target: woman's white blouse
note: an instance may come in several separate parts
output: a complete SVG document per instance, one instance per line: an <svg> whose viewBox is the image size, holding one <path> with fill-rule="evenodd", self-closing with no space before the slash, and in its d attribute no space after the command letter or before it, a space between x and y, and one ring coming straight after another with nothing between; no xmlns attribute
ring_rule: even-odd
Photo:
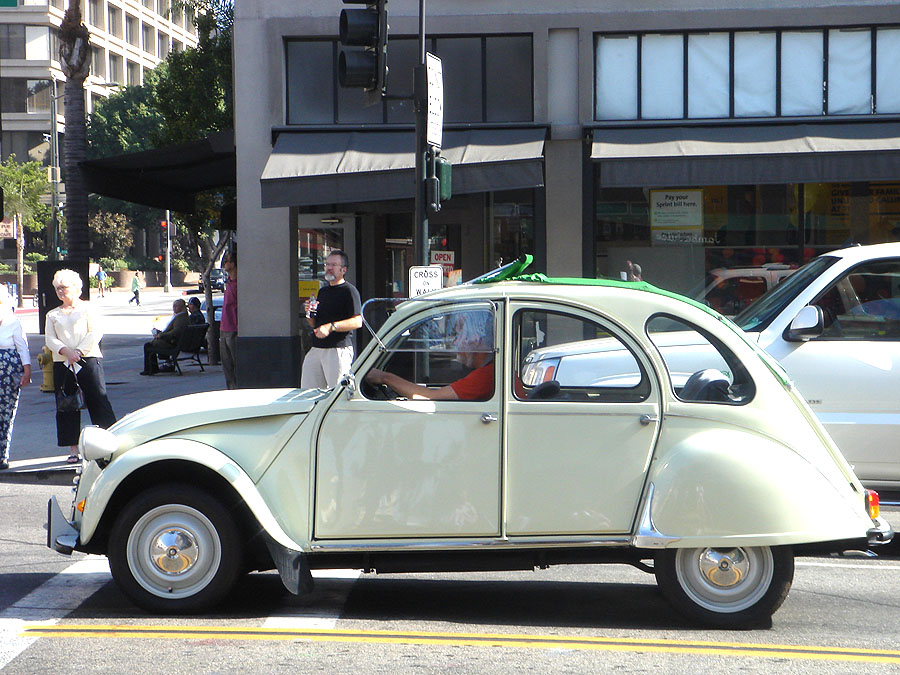
<svg viewBox="0 0 900 675"><path fill-rule="evenodd" d="M31 361L27 343L27 337L17 317L11 311L0 320L0 349L17 349L23 365L30 365Z"/></svg>
<svg viewBox="0 0 900 675"><path fill-rule="evenodd" d="M64 314L59 306L46 314L45 341L52 354L54 362L65 362L65 358L59 351L64 347L68 347L74 350L80 350L84 357L93 357L102 358L99 343L103 335L90 304L86 301L77 305L70 314Z"/></svg>

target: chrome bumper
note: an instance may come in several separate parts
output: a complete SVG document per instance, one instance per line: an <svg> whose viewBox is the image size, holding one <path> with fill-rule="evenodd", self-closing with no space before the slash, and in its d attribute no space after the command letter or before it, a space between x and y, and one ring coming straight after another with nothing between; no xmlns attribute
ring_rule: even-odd
<svg viewBox="0 0 900 675"><path fill-rule="evenodd" d="M893 537L894 532L890 524L884 519L879 517L872 519L874 526L867 531L868 543L871 545L881 545L890 543Z"/></svg>
<svg viewBox="0 0 900 675"><path fill-rule="evenodd" d="M65 517L54 495L48 500L47 535L47 546L60 553L70 555L77 544L79 533Z"/></svg>

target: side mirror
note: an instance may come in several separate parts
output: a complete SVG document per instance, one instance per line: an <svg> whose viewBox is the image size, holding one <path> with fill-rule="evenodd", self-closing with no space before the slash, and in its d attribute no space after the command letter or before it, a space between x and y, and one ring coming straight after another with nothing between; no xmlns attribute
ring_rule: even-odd
<svg viewBox="0 0 900 675"><path fill-rule="evenodd" d="M347 373L340 381L340 386L346 390L347 395L348 399L351 398L357 389L355 377L352 373Z"/></svg>
<svg viewBox="0 0 900 675"><path fill-rule="evenodd" d="M803 342L813 338L819 337L824 331L824 315L821 307L814 305L809 305L802 308L792 321L788 328L784 331L784 340L791 342Z"/></svg>

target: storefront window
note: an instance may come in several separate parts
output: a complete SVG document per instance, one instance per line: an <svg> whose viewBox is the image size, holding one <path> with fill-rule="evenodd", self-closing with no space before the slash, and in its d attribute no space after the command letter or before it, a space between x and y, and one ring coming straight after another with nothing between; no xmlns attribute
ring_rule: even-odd
<svg viewBox="0 0 900 675"><path fill-rule="evenodd" d="M532 189L493 193L491 216L490 267L498 267L515 259L524 253L534 253L534 197Z"/></svg>
<svg viewBox="0 0 900 675"><path fill-rule="evenodd" d="M595 270L598 277L627 278L630 262L640 267L642 279L660 287L695 296L727 314L734 314L816 255L856 243L865 244L900 240L900 183L801 183L768 185L699 186L668 188L597 188L595 207Z"/></svg>

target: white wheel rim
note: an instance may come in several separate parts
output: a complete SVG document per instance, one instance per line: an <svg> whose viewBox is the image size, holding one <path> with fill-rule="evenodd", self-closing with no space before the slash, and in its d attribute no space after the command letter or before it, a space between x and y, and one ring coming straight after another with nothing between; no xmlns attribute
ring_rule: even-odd
<svg viewBox="0 0 900 675"><path fill-rule="evenodd" d="M735 613L750 608L762 599L770 587L774 573L774 560L771 549L767 547L723 549L678 549L675 558L675 568L679 584L688 597L699 606L710 611L721 613Z"/></svg>
<svg viewBox="0 0 900 675"><path fill-rule="evenodd" d="M136 522L129 535L126 548L128 566L136 582L149 593L162 598L177 599L190 597L198 593L210 583L219 569L222 555L221 543L215 525L201 512L188 506L177 504L168 504L151 509Z"/></svg>

